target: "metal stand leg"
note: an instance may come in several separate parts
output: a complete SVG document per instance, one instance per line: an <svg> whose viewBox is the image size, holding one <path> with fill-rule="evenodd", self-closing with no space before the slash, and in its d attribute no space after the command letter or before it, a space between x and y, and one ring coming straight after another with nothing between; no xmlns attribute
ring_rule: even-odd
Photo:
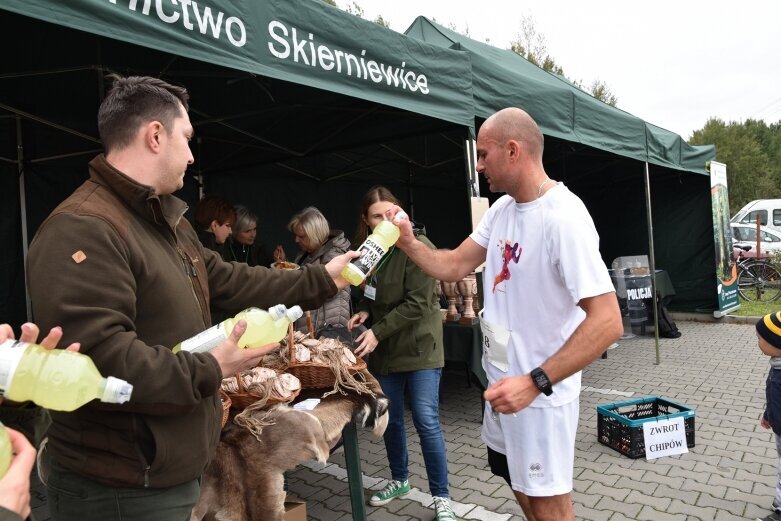
<svg viewBox="0 0 781 521"><path fill-rule="evenodd" d="M353 517L353 521L366 521L364 499L364 494L362 484L362 474L360 462L360 456L357 437L357 431L355 423L352 421L344 427L342 432L344 447L350 497Z"/></svg>

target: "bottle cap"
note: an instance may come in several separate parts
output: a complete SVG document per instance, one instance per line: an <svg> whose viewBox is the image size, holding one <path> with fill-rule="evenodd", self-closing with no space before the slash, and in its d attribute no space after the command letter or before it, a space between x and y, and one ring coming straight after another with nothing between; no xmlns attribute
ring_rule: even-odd
<svg viewBox="0 0 781 521"><path fill-rule="evenodd" d="M287 310L286 315L290 321L290 322L294 322L303 316L303 311L301 307L296 305L288 309Z"/></svg>
<svg viewBox="0 0 781 521"><path fill-rule="evenodd" d="M278 320L286 315L286 311L288 311L285 305L279 304L268 309L268 311L274 321Z"/></svg>
<svg viewBox="0 0 781 521"><path fill-rule="evenodd" d="M409 220L409 216L408 215L405 211L401 210L397 212L392 221L394 223L392 224L397 224L403 221L404 220Z"/></svg>
<svg viewBox="0 0 781 521"><path fill-rule="evenodd" d="M106 383L103 395L100 399L102 402L111 403L116 403L120 404L125 403L130 399L134 386L121 379L110 376L106 378Z"/></svg>

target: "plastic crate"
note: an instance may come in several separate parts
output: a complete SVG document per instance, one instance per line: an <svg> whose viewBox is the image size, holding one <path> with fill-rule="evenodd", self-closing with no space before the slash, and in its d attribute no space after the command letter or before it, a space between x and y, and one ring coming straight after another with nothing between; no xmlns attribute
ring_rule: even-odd
<svg viewBox="0 0 781 521"><path fill-rule="evenodd" d="M683 417L687 447L695 447L695 410L659 397L647 397L604 405L597 406L598 422L598 441L624 455L634 459L645 456L643 424L649 421L653 421Z"/></svg>

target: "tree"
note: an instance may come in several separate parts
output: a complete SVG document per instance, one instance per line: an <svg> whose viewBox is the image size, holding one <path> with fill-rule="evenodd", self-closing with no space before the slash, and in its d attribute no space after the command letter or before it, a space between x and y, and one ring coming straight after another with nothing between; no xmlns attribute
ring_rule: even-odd
<svg viewBox="0 0 781 521"><path fill-rule="evenodd" d="M768 126L764 121L748 120L742 123L736 122L727 123L717 118L710 118L702 129L695 131L689 141L691 145L712 144L716 145L716 160L726 164L730 205L732 215L751 200L781 197L781 149L781 122Z"/></svg>
<svg viewBox="0 0 781 521"><path fill-rule="evenodd" d="M585 88L581 80L571 80L565 75L562 67L555 62L548 52L546 38L536 31L534 18L529 15L522 17L520 31L516 39L510 42L510 50L546 71L562 76L577 87L589 93L597 99L615 107L617 103L617 96L613 93L605 82L600 80L594 80L589 87Z"/></svg>
<svg viewBox="0 0 781 521"><path fill-rule="evenodd" d="M342 8L337 4L335 0L322 0L326 3L333 6L338 7L348 13L363 19L366 19L365 12L361 6L355 1L349 4L344 8ZM382 15L378 15L372 22L376 24L384 27L389 29L390 25L389 22L384 19Z"/></svg>
<svg viewBox="0 0 781 521"><path fill-rule="evenodd" d="M616 106L617 102L617 96L613 93L605 82L598 79L595 79L590 86L589 91L594 97L612 106Z"/></svg>
<svg viewBox="0 0 781 521"><path fill-rule="evenodd" d="M510 42L510 50L546 71L558 74L563 75L563 70L548 53L546 40L544 36L536 31L533 17L527 15L522 18L520 31L517 36L516 40Z"/></svg>

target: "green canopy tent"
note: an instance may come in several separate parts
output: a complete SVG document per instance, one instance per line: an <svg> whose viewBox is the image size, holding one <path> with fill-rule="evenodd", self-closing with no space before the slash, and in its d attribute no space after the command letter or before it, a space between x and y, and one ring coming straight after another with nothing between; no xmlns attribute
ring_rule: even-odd
<svg viewBox="0 0 781 521"><path fill-rule="evenodd" d="M260 215L260 236L273 245L281 241L292 249L292 239L284 226L293 213L307 205L316 204L335 226L353 235L360 195L372 184L385 183L403 199L418 220L428 223L434 242L451 247L470 230L465 145L473 125L470 63L466 55L404 36L348 14L317 0L212 2L128 0L6 0L0 4L0 44L7 50L0 84L0 235L8 246L0 255L0 318L17 324L25 319L24 250L39 224L86 176L86 162L102 148L96 133L96 112L106 88L106 73L153 75L186 86L191 94L191 117L197 133L192 147L196 159L180 195L193 206L201 189L250 206Z"/></svg>
<svg viewBox="0 0 781 521"><path fill-rule="evenodd" d="M513 52L473 40L419 16L405 33L423 41L467 53L471 62L475 115L480 120L507 106L520 106L533 116L546 136L545 168L552 177L565 181L588 205L601 237L601 249L608 265L618 256L649 253L655 264L668 270L677 294L671 305L680 310L714 309L716 295L714 285L715 259L707 161L715 156L714 146L691 147L679 136L593 98L561 77L544 71Z"/></svg>

